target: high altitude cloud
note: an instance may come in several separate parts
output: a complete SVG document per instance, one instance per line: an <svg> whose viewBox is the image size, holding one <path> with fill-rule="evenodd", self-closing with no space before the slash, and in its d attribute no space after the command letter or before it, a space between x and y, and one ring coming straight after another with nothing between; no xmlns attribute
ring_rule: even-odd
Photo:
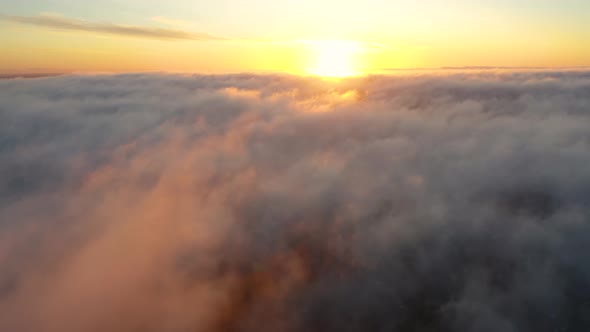
<svg viewBox="0 0 590 332"><path fill-rule="evenodd" d="M76 76L0 81L0 330L7 331L431 331L586 331L590 330L590 78L589 72L538 72L494 74L459 74L447 76L377 77L346 80L338 83L285 76L183 76L161 75Z"/></svg>
<svg viewBox="0 0 590 332"><path fill-rule="evenodd" d="M101 23L69 18L60 15L50 14L44 14L36 16L26 16L0 15L0 20L16 23L54 29L67 30L117 35L144 38L170 40L221 40L224 39L203 33L197 33L181 30L143 26L125 25L110 23Z"/></svg>

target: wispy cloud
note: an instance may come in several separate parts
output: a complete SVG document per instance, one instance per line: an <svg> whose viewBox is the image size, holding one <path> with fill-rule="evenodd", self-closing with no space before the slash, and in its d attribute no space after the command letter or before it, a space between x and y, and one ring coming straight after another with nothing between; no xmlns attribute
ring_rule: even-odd
<svg viewBox="0 0 590 332"><path fill-rule="evenodd" d="M0 15L0 20L21 24L41 27L55 29L77 31L142 38L170 40L225 40L223 38L207 34L188 31L177 29L170 29L147 26L127 25L112 23L93 22L89 21L72 18L54 14L42 14L35 16L26 16Z"/></svg>
<svg viewBox="0 0 590 332"><path fill-rule="evenodd" d="M585 70L590 67L579 66L559 67L528 66L445 66L443 67L423 67L401 68L385 68L381 70L386 71L476 71L499 70L509 70L513 71L520 70L526 71L537 70Z"/></svg>

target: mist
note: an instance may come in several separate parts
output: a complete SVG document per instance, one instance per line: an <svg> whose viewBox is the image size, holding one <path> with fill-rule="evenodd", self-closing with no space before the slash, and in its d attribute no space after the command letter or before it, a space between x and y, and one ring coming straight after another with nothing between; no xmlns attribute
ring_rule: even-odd
<svg viewBox="0 0 590 332"><path fill-rule="evenodd" d="M0 330L28 332L123 331L281 332L442 331L504 332L531 331L590 331L590 71L498 71L365 77L332 81L283 75L237 75L215 76L154 74L82 75L0 80Z"/></svg>

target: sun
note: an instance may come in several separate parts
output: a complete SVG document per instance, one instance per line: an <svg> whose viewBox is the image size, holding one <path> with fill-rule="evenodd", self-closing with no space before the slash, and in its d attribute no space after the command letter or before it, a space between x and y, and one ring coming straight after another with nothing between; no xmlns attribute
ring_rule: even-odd
<svg viewBox="0 0 590 332"><path fill-rule="evenodd" d="M313 75L330 78L340 78L359 75L360 71L358 69L357 58L362 49L360 42L345 40L324 40L322 41L308 41L314 55L312 62L308 69L308 73Z"/></svg>

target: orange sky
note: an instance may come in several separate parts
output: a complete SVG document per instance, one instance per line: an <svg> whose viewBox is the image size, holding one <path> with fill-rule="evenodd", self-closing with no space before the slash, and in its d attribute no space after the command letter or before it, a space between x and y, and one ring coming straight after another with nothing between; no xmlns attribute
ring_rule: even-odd
<svg viewBox="0 0 590 332"><path fill-rule="evenodd" d="M590 67L590 45L587 41L587 33L590 29L590 3L585 1L567 0L559 7L540 1L483 1L476 6L472 1L460 0L451 6L442 1L428 0L415 6L405 1L367 1L365 5L354 1L335 2L330 0L315 3L306 0L297 5L281 0L269 7L268 2L224 0L217 4L182 1L158 2L150 0L137 13L120 9L140 5L136 0L107 1L100 11L92 11L92 6L73 8L64 1L25 1L19 5L7 4L0 16L0 72L45 71L107 72L158 71L218 73L237 72L284 72L297 74L338 73L360 74L378 72L392 68L424 68L475 66L512 67ZM338 46L355 44L354 48Z"/></svg>

